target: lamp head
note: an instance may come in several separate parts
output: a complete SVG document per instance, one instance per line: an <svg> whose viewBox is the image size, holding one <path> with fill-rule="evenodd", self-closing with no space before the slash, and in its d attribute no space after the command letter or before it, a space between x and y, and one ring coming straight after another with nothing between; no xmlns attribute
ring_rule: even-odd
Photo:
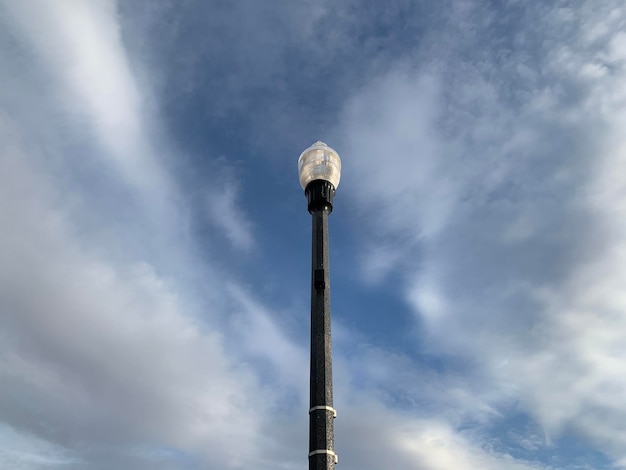
<svg viewBox="0 0 626 470"><path fill-rule="evenodd" d="M321 141L317 141L311 146L302 152L298 161L299 181L304 190L313 180L323 180L332 184L335 189L337 188L340 180L341 166L341 161L336 151Z"/></svg>
<svg viewBox="0 0 626 470"><path fill-rule="evenodd" d="M334 195L340 180L341 166L341 161L336 151L319 140L310 147L303 151L298 160L299 181L306 194L308 202L308 209L310 213L321 210L332 212Z"/></svg>

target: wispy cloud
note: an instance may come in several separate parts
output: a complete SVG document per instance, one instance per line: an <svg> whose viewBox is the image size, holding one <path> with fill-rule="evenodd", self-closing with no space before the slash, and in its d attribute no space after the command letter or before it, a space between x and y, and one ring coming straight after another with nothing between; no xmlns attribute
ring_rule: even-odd
<svg viewBox="0 0 626 470"><path fill-rule="evenodd" d="M395 468L410 469L418 466L430 470L436 470L454 467L462 469L481 468L494 469L509 468L519 470L537 469L546 467L520 462L505 453L499 453L481 448L481 441L468 434L460 433L444 421L432 419L408 418L406 412L401 414L382 407L375 401L363 401L356 400L352 403L358 403L359 407L348 407L344 414L344 423L338 425L338 432L351 437L342 443L349 455L349 464L356 467L381 466L392 460ZM368 409L367 413L360 412L361 409ZM376 447L370 444L376 442Z"/></svg>
<svg viewBox="0 0 626 470"><path fill-rule="evenodd" d="M185 295L191 286L181 286L180 277L208 280L211 269L192 269L193 247L185 233L184 214L175 182L164 170L166 138L151 139L157 117L146 114L142 104L145 97L131 72L121 40L115 4L109 2L25 3L5 5L7 25L18 47L2 46L12 60L32 64L24 73L39 69L47 78L51 99L44 98L38 106L3 115L0 124L1 147L0 222L3 227L1 238L2 341L0 371L3 392L0 407L2 420L32 440L42 459L61 465L54 455L61 451L91 467L109 462L126 469L152 460L160 448L176 448L209 462L214 452L228 467L238 467L256 452L256 437L265 407L255 376L247 368L228 357L216 321L220 314L199 308L199 303ZM13 87L1 93L2 103L9 107L16 96L27 95L30 90L9 79ZM33 125L42 113L58 135ZM4 461L27 465L29 457L4 454ZM205 293L207 299L224 298L218 288ZM81 176L93 177L93 186L85 188ZM238 211L232 200L223 211ZM37 440L50 443L49 447L36 445ZM186 241L171 247L171 240ZM96 138L83 139L83 131Z"/></svg>
<svg viewBox="0 0 626 470"><path fill-rule="evenodd" d="M241 443L228 458L237 460L249 454L259 415L254 409L263 409L249 393L256 389L255 378L227 358L218 332L205 330L194 318L197 312L179 296L177 284L158 275L148 262L139 260L132 264L112 262L90 249L85 240L74 235L76 228L61 207L50 207L45 188L50 182L35 176L24 164L5 157L2 161L5 176L2 186L2 256L3 339L1 367L4 393L0 405L4 419L13 426L75 451L84 446L132 446L148 438L165 446L176 446L204 454L214 445L216 450L236 434Z"/></svg>
<svg viewBox="0 0 626 470"><path fill-rule="evenodd" d="M626 332L621 313L624 309L622 259L625 233L622 225L624 148L623 135L625 62L619 46L626 12L618 3L594 4L584 1L576 8L539 8L521 19L513 45L482 47L480 62L469 51L482 43L485 29L497 37L506 19L487 13L478 3L465 2L466 26L481 16L486 23L483 30L466 29L446 43L446 52L417 68L398 67L354 98L344 117L347 154L358 156L359 183L351 188L360 200L379 208L371 231L386 251L397 250L396 266L405 273L407 299L428 327L432 351L472 355L492 376L492 385L512 390L552 436L568 430L591 441L622 464L625 441L621 425L626 409L614 393L624 389L623 349L619 340Z"/></svg>
<svg viewBox="0 0 626 470"><path fill-rule="evenodd" d="M213 181L209 183L210 188L206 192L206 202L209 222L224 233L234 247L241 250L248 251L254 246L252 223L241 208L240 199L241 182L237 179L234 169L227 167L222 160L213 173Z"/></svg>
<svg viewBox="0 0 626 470"><path fill-rule="evenodd" d="M101 153L125 180L145 190L152 190L155 194L163 191L166 181L148 133L147 120L140 87L133 76L122 42L115 3L103 0L85 3L78 1L55 3L34 0L28 2L10 3L5 6L7 27L17 35L40 62L41 69L47 76L49 92L55 95L60 109L69 118L84 123L84 131L92 133L106 151Z"/></svg>

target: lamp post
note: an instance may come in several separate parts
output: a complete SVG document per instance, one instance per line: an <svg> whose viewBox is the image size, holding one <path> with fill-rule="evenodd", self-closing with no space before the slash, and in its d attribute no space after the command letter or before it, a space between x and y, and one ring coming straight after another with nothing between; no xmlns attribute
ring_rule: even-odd
<svg viewBox="0 0 626 470"><path fill-rule="evenodd" d="M337 461L337 456L334 451L334 429L333 422L337 412L333 407L330 296L328 240L328 215L332 212L334 195L340 180L341 162L337 152L319 140L301 154L298 161L299 181L306 194L308 205L308 210L312 217L312 260L311 285L310 401L309 418L309 470L333 470Z"/></svg>

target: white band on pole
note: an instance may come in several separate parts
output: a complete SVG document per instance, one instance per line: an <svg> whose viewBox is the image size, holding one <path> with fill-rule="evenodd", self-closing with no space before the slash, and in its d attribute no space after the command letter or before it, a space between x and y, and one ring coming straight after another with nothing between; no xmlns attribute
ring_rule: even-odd
<svg viewBox="0 0 626 470"><path fill-rule="evenodd" d="M334 459L336 465L338 462L338 455L333 451L326 449L319 449L321 450L316 450L309 452L308 456L310 457L314 455L321 454L326 454L330 455L335 458Z"/></svg>
<svg viewBox="0 0 626 470"><path fill-rule="evenodd" d="M332 407L325 405L319 405L311 408L310 407L309 413L310 413L317 410L324 410L333 412L333 417L336 418L337 416L337 410Z"/></svg>

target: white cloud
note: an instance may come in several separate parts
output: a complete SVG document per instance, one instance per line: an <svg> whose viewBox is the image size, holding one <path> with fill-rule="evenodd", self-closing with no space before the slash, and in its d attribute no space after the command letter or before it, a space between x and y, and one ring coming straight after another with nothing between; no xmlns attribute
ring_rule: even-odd
<svg viewBox="0 0 626 470"><path fill-rule="evenodd" d="M442 227L448 215L448 208L454 193L449 176L442 173L445 163L436 157L440 154L439 143L434 135L435 127L433 120L439 88L435 77L429 76L416 77L408 70L402 69L376 82L356 99L352 101L345 118L349 124L346 144L351 151L345 154L355 156L355 162L346 161L346 179L343 186L348 185L368 202L368 211L373 204L375 209L380 210L377 197L379 190L395 201L395 205L382 203L385 211L382 215L384 223L372 225L385 234L394 233L408 227L426 237L435 235ZM425 214L418 227L416 219L407 219L401 209L412 204L418 212ZM425 204L428 189L436 192L427 199L435 205ZM375 182L375 187L367 186L371 182ZM381 128L386 136L381 139ZM381 93L385 93L385 99L380 99Z"/></svg>
<svg viewBox="0 0 626 470"><path fill-rule="evenodd" d="M626 70L620 48L626 13L618 2L582 2L578 11L533 9L510 34L517 38L517 47L475 49L485 39L471 17L485 13L475 2L466 14L465 30L447 40L445 52L440 50L412 70L405 63L354 97L343 119L344 155L355 155L358 177L345 193L353 193L360 205L377 211L371 224L372 238L381 242L405 276L407 300L428 326L428 347L434 352L473 357L491 376L490 382L502 395L517 397L550 435L569 430L618 461L623 463L626 437L622 431L626 406L617 396L626 389L623 338L626 334L623 261L626 227L623 223L626 203L622 168L626 168L624 135ZM487 23L497 20L487 15Z"/></svg>
<svg viewBox="0 0 626 470"><path fill-rule="evenodd" d="M217 288L203 291L205 299L189 298L190 285L181 285L181 279L208 281L215 273L192 265L193 251L185 232L185 215L173 181L165 174L163 162L167 138L151 141L155 117L146 114L142 104L145 98L131 72L121 40L114 2L24 2L2 5L17 48L3 43L4 61L14 63L24 85L8 75L9 86L0 93L0 178L1 272L2 345L0 349L1 412L3 421L30 440L35 453L20 460L36 458L62 467L57 452L95 468L108 463L117 468L140 468L146 459L155 463L161 447L195 455L200 460L238 469L258 452L258 429L270 404L254 373L227 353L218 325L227 297ZM46 92L28 87L42 76L49 80ZM4 453L4 466L18 457ZM232 202L225 210L238 210ZM27 99L33 92L40 100ZM85 130L96 138L84 138Z"/></svg>
<svg viewBox="0 0 626 470"><path fill-rule="evenodd" d="M206 201L208 213L209 222L222 231L226 236L234 247L241 250L248 251L253 247L255 242L252 233L252 224L242 209L239 202L240 184L232 170L227 168L223 168L214 172L215 178L210 184L211 189L207 191Z"/></svg>
<svg viewBox="0 0 626 470"><path fill-rule="evenodd" d="M350 436L350 439L338 442L337 447L341 465L347 464L351 468L380 468L393 464L393 468L404 469L442 470L451 468L466 469L482 468L498 470L503 468L519 470L527 470L546 467L520 462L508 455L483 449L479 440L459 432L443 421L434 419L424 419L409 417L406 411L402 414L383 408L374 401L363 401L356 399L357 406L349 407L343 414L345 424L339 424L337 428L340 435ZM342 451L350 457L343 458Z"/></svg>
<svg viewBox="0 0 626 470"><path fill-rule="evenodd" d="M103 154L128 182L152 193L153 197L163 190L167 182L158 163L145 122L148 116L144 112L144 99L134 78L122 42L121 34L117 19L117 5L109 0L53 2L30 0L23 2L7 2L4 8L10 20L6 23L20 38L29 44L31 49L44 66L49 82L49 92L55 95L60 108L79 122L85 123L85 130L93 133L107 151Z"/></svg>
<svg viewBox="0 0 626 470"><path fill-rule="evenodd" d="M225 465L237 467L253 453L260 416L263 412L262 391L258 389L253 374L227 359L219 332L205 329L192 318L193 311L177 294L177 285L157 275L147 262L131 265L116 265L94 253L70 232L74 229L61 207L48 206L50 181L35 175L24 163L25 158L5 156L2 161L4 180L2 185L2 250L3 345L0 377L3 383L4 398L0 403L3 415L11 425L77 451L84 446L130 445L147 439L164 446L177 446L206 456L219 448ZM239 444L232 446L235 435Z"/></svg>
<svg viewBox="0 0 626 470"><path fill-rule="evenodd" d="M277 315L272 316L269 311L241 287L231 284L226 287L235 299L237 312L231 319L231 325L233 329L233 340L240 342L240 348L256 360L263 359L273 368L281 385L298 391L300 400L304 407L308 397L308 355L306 345L296 343L295 337L290 338L284 328L276 322Z"/></svg>

